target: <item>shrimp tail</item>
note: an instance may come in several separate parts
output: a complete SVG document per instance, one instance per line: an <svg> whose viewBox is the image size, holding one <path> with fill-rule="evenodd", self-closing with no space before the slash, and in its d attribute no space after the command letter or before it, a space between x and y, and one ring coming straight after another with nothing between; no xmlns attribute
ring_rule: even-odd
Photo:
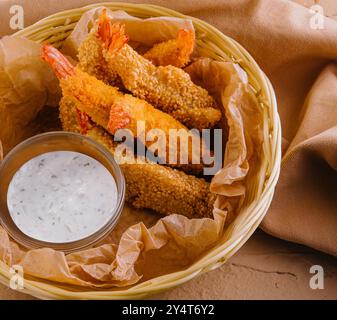
<svg viewBox="0 0 337 320"><path fill-rule="evenodd" d="M56 74L59 79L65 79L69 77L70 76L74 75L75 72L74 67L61 52L51 45L47 44L46 44L42 46L41 58L45 61L52 67Z"/></svg>
<svg viewBox="0 0 337 320"><path fill-rule="evenodd" d="M194 49L195 39L194 31L185 29L180 29L177 34L176 38L155 44L152 48L143 55L147 60L151 61L154 65L159 66L166 66L171 65L180 68L184 67L190 60L190 57Z"/></svg>
<svg viewBox="0 0 337 320"><path fill-rule="evenodd" d="M181 50L180 56L185 59L188 60L188 58L191 54L193 52L195 39L194 38L194 34L192 30L180 29L178 32L177 38L177 42L178 46Z"/></svg>
<svg viewBox="0 0 337 320"><path fill-rule="evenodd" d="M98 22L97 36L103 43L107 48L109 45L112 34L111 21L111 19L107 16L106 9L104 8Z"/></svg>
<svg viewBox="0 0 337 320"><path fill-rule="evenodd" d="M118 129L120 129L124 128L130 123L131 119L130 114L120 105L116 104L111 107L109 117L109 121L107 125L107 129L111 134L115 134Z"/></svg>
<svg viewBox="0 0 337 320"><path fill-rule="evenodd" d="M129 39L125 32L125 25L118 23L112 23L111 19L106 15L106 9L103 9L102 13L99 20L98 26L97 35L101 40L106 48L108 48L110 53L113 54L117 53L128 41Z"/></svg>
<svg viewBox="0 0 337 320"><path fill-rule="evenodd" d="M79 132L84 135L87 134L90 128L90 121L89 116L85 113L81 111L77 108L76 109L76 116L77 122L79 125L81 131Z"/></svg>

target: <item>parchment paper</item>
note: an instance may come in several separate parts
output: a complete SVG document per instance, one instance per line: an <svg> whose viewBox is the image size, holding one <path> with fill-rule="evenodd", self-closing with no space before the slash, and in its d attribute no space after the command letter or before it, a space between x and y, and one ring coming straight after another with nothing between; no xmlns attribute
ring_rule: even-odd
<svg viewBox="0 0 337 320"><path fill-rule="evenodd" d="M3 144L4 153L6 153L19 142L31 135L33 129L30 124L44 105L57 106L61 95L57 80L53 72L40 58L40 45L26 39L20 39L8 36L4 36L0 41L0 138Z"/></svg>
<svg viewBox="0 0 337 320"><path fill-rule="evenodd" d="M157 17L144 19L140 19L132 16L123 11L112 11L107 8L106 11L108 16L115 21L123 23L125 26L125 30L130 39L130 44L134 47L141 45L145 47L151 47L156 43L175 38L180 28L181 29L192 30L194 33L194 28L191 20L169 17ZM61 51L75 59L77 58L77 50L92 28L102 12L102 8L95 8L84 13L72 32L64 42Z"/></svg>
<svg viewBox="0 0 337 320"><path fill-rule="evenodd" d="M0 226L0 259L9 265L16 264L22 265L26 276L67 284L90 287L125 287L158 276L186 268L199 258L217 242L223 233L225 223L235 218L245 195L245 181L252 165L252 154L261 145L261 109L247 86L247 76L239 66L225 62L217 62L207 59L202 59L195 62L186 69L194 81L208 89L217 99L225 117L225 126L228 131L228 140L226 146L223 167L212 180L211 190L218 195L213 214L215 219L189 219L180 215L172 215L161 218L156 213L132 209L126 206L118 226L104 242L95 248L67 255L48 248L27 251L9 239L8 234ZM137 34L143 34L144 39L148 39L145 33L156 34L154 40L165 40L157 25L149 24L147 19L144 23L147 27L142 29L142 20L135 20L137 24ZM27 110L26 125L36 114L36 109L34 104L25 105L26 94L23 90L14 108ZM20 79L25 72L36 75L36 83L32 83L32 88L38 88L45 74L37 70L35 64L29 64L20 67L22 71ZM6 46L6 52L21 49L28 45L26 40L15 39L15 47ZM5 145L9 145L10 135L0 135ZM0 112L0 122L12 125L10 121L3 122L8 116ZM87 21L92 12L84 15L78 25L83 26L83 20ZM171 22L170 18L157 18L156 21L164 21L168 27ZM16 117L22 113L13 111L11 121L17 123ZM178 19L173 19L172 23L176 29ZM8 90L1 91L1 97L6 96ZM48 93L48 87L44 87L44 95ZM133 40L141 41L135 34ZM76 27L74 32L79 32Z"/></svg>

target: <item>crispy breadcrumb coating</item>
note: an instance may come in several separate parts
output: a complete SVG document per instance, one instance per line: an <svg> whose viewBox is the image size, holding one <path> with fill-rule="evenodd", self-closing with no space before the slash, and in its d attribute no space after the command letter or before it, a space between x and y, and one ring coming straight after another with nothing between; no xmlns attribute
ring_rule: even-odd
<svg viewBox="0 0 337 320"><path fill-rule="evenodd" d="M125 177L126 183L126 201L136 208L144 208L151 209L165 215L174 214L180 214L192 218L212 217L213 206L216 196L210 192L209 183L204 180L186 174L177 170L146 161L142 159L137 159L137 163L132 163L135 159L130 159L129 163L121 163L120 165ZM76 111L76 106L72 99L67 97L63 97L60 104L60 118L64 130L81 133L81 129ZM118 156L116 153L116 148L118 144L105 130L93 123L91 123L85 135L90 137L103 145L113 154L118 162Z"/></svg>
<svg viewBox="0 0 337 320"><path fill-rule="evenodd" d="M156 67L150 62L136 53L131 47L126 44L114 55L105 50L105 56L108 62L110 68L117 71L123 82L124 86L139 98L147 101L155 106L159 109L169 114L190 128L202 129L215 127L221 117L221 112L215 108L215 103L213 99L206 90L193 84L189 75L182 70L171 66L161 67Z"/></svg>
<svg viewBox="0 0 337 320"><path fill-rule="evenodd" d="M127 199L135 208L148 208L166 215L173 214L179 214L187 216L189 218L212 218L213 206L216 196L209 191L209 183L203 179L188 175L183 172L156 164L144 163L146 164L126 164L120 165L123 171L127 182Z"/></svg>
<svg viewBox="0 0 337 320"><path fill-rule="evenodd" d="M107 67L107 63L104 57L102 52L103 48L103 44L98 35L100 25L99 20L92 28L86 38L81 44L78 49L78 58L79 62L78 67L82 70L102 81L110 85L115 86L119 88L124 89L123 83L117 73Z"/></svg>
<svg viewBox="0 0 337 320"><path fill-rule="evenodd" d="M152 132L156 136L155 130L159 129L164 134L165 154L164 162L171 166L181 168L186 171L201 174L204 167L201 160L202 155L207 150L201 151L196 146L192 146L192 140L202 148L206 148L199 135L193 134L184 126L178 121L171 116L155 108L145 101L120 92L115 88L107 85L75 67L75 74L60 81L63 95L73 99L78 109L88 115L96 123L106 129L109 133L114 134L119 129L129 129L135 138L139 134L138 129L139 121L143 122L145 126L145 134ZM180 139L176 145L170 142L170 129L179 130L179 135ZM151 148L153 141L142 141L147 148ZM169 161L169 154L176 155L177 162ZM183 163L178 162L185 156L186 161Z"/></svg>
<svg viewBox="0 0 337 320"><path fill-rule="evenodd" d="M193 52L195 40L194 35L194 31L182 29L178 31L177 38L156 44L148 51L143 55L146 59L150 60L154 65L159 66L164 66L171 65L180 68L184 67L190 60L190 56Z"/></svg>
<svg viewBox="0 0 337 320"><path fill-rule="evenodd" d="M91 31L86 38L81 44L78 50L78 56L79 62L78 66L80 69L85 71L89 74L106 83L113 85L117 82L118 74L107 67L107 62L103 56L102 49L102 44L101 40L96 36L97 30L93 27Z"/></svg>
<svg viewBox="0 0 337 320"><path fill-rule="evenodd" d="M148 60L136 52L132 47L127 44L128 38L124 33L124 26L117 24L112 24L109 18L103 14L100 20L100 31L98 35L104 44L103 55L111 72L116 72L121 78L126 89L130 90L133 94L139 98L147 101L159 109L169 114L190 128L204 129L213 127L217 124L221 117L221 112L217 109L215 101L206 90L194 84L188 74L181 69L170 65L157 67Z"/></svg>

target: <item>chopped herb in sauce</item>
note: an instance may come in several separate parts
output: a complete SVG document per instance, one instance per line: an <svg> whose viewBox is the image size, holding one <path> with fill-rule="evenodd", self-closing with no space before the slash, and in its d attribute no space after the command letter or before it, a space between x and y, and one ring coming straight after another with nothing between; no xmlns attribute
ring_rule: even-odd
<svg viewBox="0 0 337 320"><path fill-rule="evenodd" d="M84 154L68 151L56 151L46 153L30 160L26 163L15 173L9 186L7 197L8 207L14 222L24 233L38 240L59 243L78 240L84 238L97 231L107 223L113 213L117 200L117 187L114 179L108 170L96 160ZM83 168L90 166L90 170Z"/></svg>

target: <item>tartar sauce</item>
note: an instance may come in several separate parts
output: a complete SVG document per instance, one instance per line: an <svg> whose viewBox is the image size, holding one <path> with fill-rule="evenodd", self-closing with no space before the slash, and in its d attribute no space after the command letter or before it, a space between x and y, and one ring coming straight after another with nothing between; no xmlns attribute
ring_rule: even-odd
<svg viewBox="0 0 337 320"><path fill-rule="evenodd" d="M82 239L94 233L106 224L113 214L117 201L117 188L115 180L108 170L98 161L84 154L70 151L55 151L42 154L28 161L16 172L11 181L8 189L7 198L8 209L14 222L21 231L27 235L38 240L56 243L64 243Z"/></svg>

